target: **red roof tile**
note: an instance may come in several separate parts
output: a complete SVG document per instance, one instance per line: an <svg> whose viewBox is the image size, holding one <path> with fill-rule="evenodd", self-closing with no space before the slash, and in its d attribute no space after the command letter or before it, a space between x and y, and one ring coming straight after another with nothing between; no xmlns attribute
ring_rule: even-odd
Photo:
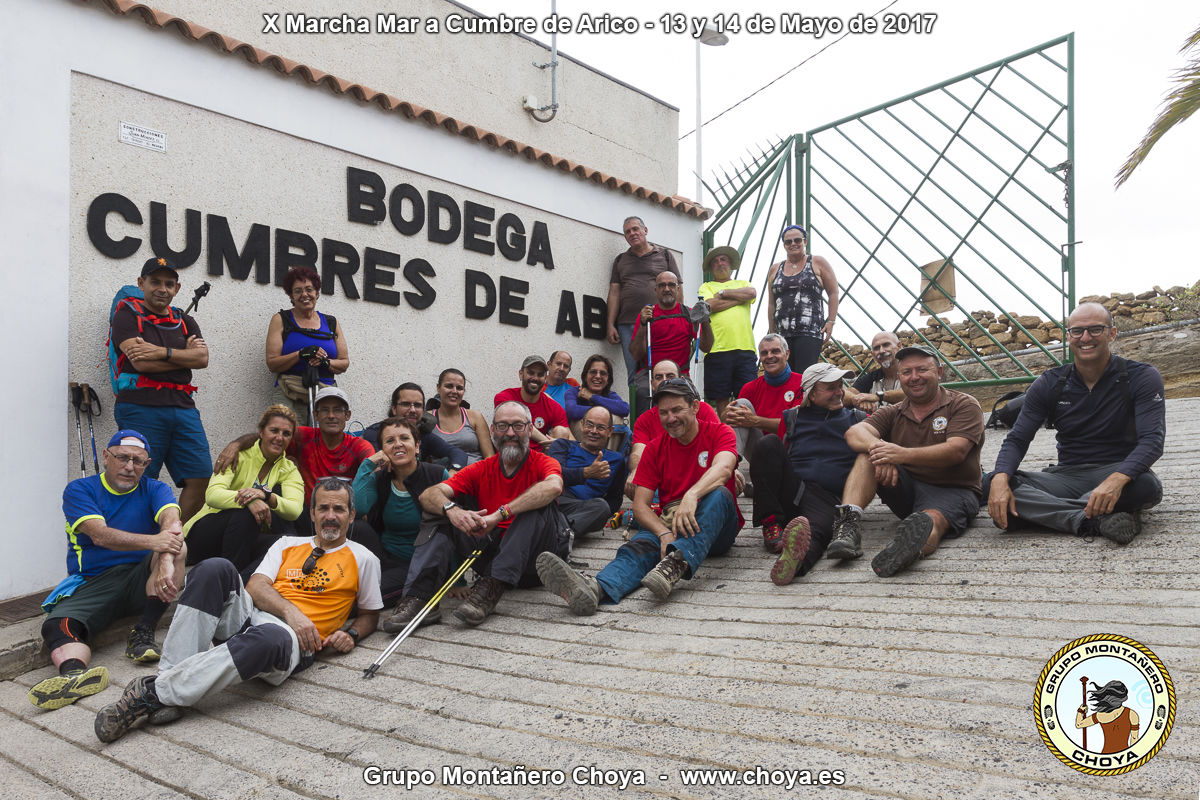
<svg viewBox="0 0 1200 800"><path fill-rule="evenodd" d="M400 113L410 119L419 119L434 127L519 155L619 191L660 204L693 217L704 219L714 213L691 200L677 195L671 196L607 174L482 128L464 123L457 119L327 73L315 68L269 52L133 0L80 0L80 2L100 2L116 15L123 16L139 16L149 27L161 29L171 28L186 38L208 43L227 54L240 55L253 65L269 67L287 76L299 76L309 83L327 88L340 95L351 95L362 102L376 104L385 110Z"/></svg>

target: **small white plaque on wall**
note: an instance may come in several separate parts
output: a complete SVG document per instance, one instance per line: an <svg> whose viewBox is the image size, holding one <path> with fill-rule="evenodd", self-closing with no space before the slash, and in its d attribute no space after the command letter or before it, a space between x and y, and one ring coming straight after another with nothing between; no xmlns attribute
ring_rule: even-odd
<svg viewBox="0 0 1200 800"><path fill-rule="evenodd" d="M119 140L128 144L160 152L165 152L167 148L166 137L165 133L122 121L119 126Z"/></svg>

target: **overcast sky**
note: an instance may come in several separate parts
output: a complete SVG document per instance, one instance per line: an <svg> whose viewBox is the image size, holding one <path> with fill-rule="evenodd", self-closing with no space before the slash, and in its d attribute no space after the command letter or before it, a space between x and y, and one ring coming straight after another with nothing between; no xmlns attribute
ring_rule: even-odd
<svg viewBox="0 0 1200 800"><path fill-rule="evenodd" d="M1077 218L1077 295L1106 291L1142 291L1152 285L1193 284L1200 275L1194 244L1200 171L1200 118L1187 121L1160 143L1148 160L1121 190L1113 190L1113 175L1149 126L1169 86L1170 73L1185 63L1178 51L1187 35L1200 25L1200 11L1195 2L1144 2L1132 6L1072 0L1065 2L954 3L877 0L871 3L718 3L702 0L674 5L619 0L597 3L560 1L557 14L575 19L584 13L632 17L643 23L637 34L562 34L557 46L567 54L680 108L680 136L693 129L695 117L695 44L689 35L664 33L659 18L667 11L681 11L690 19L738 12L743 27L752 13L777 20L782 12L847 20L859 13L937 14L932 32L901 35L866 34L847 37L703 130L704 172L737 159L752 145L822 125L1074 31L1076 40L1075 115ZM733 33L727 46L703 48L703 111L706 119L752 93L833 42L836 36ZM467 4L484 14L543 17L550 13L550 0L473 0ZM680 141L679 193L694 197L694 135ZM562 104L588 102L587 98L562 96Z"/></svg>

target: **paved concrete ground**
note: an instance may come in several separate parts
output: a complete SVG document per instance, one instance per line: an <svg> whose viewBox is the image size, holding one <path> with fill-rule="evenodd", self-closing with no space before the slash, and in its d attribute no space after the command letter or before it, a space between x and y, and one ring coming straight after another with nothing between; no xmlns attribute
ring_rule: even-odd
<svg viewBox="0 0 1200 800"><path fill-rule="evenodd" d="M1195 798L1200 788L1200 741L1194 709L1200 697L1197 566L1200 561L1200 504L1194 491L1200 399L1169 401L1167 451L1157 468L1167 488L1163 505L1146 516L1146 532L1129 546L1047 534L1000 534L983 514L966 535L894 580L879 580L869 571L869 555L886 541L893 521L872 506L865 538L868 557L844 567L827 562L785 590L772 586L758 530L745 530L730 555L714 560L663 605L643 591L589 618L572 618L560 602L542 591L512 591L481 629L444 624L423 630L403 645L374 681L360 675L389 640L377 633L349 656L329 659L276 689L250 683L207 701L175 725L138 731L109 746L100 745L92 733L93 714L144 668L124 660L119 644L102 648L96 659L113 671L114 685L94 698L45 714L25 700L27 688L52 672L45 667L0 684L0 795L17 798L103 798L612 797L1063 798ZM1055 651L1074 638L1099 632L1129 635L1154 650L1174 677L1180 713L1161 754L1140 769L1114 778L1083 775L1059 763L1039 740L1031 707L1037 674ZM751 769L842 770L843 787L708 788L683 785L680 770L708 766ZM443 784L441 768L486 769L565 770L566 786L513 788ZM374 765L389 770L435 770L435 783L407 790L364 784L364 769ZM602 770L643 770L646 788L575 784L574 778L620 781L620 774L571 773L592 764ZM611 533L581 543L576 552L596 569L609 559L620 538ZM1052 458L1052 438L1042 431L1025 464L1039 467ZM993 435L984 451L990 465L1001 437Z"/></svg>

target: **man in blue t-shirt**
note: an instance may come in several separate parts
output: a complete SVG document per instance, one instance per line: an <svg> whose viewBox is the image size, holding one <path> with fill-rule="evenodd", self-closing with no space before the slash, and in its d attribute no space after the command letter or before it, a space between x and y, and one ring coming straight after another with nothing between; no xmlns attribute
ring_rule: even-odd
<svg viewBox="0 0 1200 800"><path fill-rule="evenodd" d="M581 423L579 442L556 438L547 448L546 454L558 462L562 470L564 489L558 500L559 507L577 535L599 530L622 505L626 468L621 454L603 447L612 432L612 415L607 409L597 406L588 410Z"/></svg>
<svg viewBox="0 0 1200 800"><path fill-rule="evenodd" d="M103 690L110 680L105 667L87 667L92 653L87 641L120 617L140 613L142 617L128 635L126 655L137 662L157 661L162 653L153 632L169 603L175 599L182 587L186 550L178 505L168 485L143 475L152 457L148 441L141 433L129 429L116 432L104 452L104 473L71 481L63 492L63 510L66 520L68 577L55 588L42 605L49 614L40 631L59 674L36 684L27 695L34 705L51 711Z"/></svg>
<svg viewBox="0 0 1200 800"><path fill-rule="evenodd" d="M1111 313L1098 303L1083 303L1069 316L1066 331L1074 362L1045 371L1028 389L1019 416L999 450L995 469L984 488L989 514L998 528L1007 529L1012 521L1009 516L1058 531L1088 535L1099 535L1124 546L1141 531L1139 512L1162 500L1162 484L1150 468L1163 453L1165 434L1164 382L1159 370L1148 364L1124 359L1110 352L1117 333ZM1057 429L1058 464L1038 473L1017 470L1037 429L1049 417Z"/></svg>

